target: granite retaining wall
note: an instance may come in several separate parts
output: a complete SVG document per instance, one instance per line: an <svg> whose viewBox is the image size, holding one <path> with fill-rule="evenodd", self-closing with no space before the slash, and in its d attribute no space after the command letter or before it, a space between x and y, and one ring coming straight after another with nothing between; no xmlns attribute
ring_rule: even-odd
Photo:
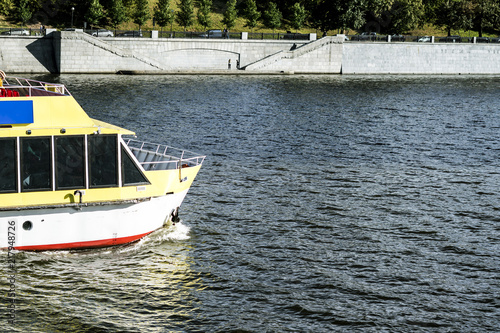
<svg viewBox="0 0 500 333"><path fill-rule="evenodd" d="M252 73L398 74L500 74L500 44L475 44L360 42L344 42L343 36L327 37L312 41L274 40L171 39L159 38L96 38L81 32L54 32L44 37L0 36L0 68L8 73L115 73L121 71L149 73Z"/></svg>

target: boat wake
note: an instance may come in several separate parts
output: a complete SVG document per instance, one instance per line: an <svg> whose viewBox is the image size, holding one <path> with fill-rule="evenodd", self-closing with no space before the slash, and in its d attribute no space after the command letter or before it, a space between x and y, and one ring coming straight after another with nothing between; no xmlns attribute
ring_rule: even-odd
<svg viewBox="0 0 500 333"><path fill-rule="evenodd" d="M190 238L189 234L190 230L189 226L183 224L181 219L181 221L172 226L165 228L166 232L162 235L162 239L165 241L177 241L186 240Z"/></svg>

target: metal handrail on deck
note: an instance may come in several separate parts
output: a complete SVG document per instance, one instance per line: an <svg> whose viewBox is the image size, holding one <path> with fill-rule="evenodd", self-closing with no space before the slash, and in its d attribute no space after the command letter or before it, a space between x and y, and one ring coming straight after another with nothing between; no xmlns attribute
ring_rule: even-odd
<svg viewBox="0 0 500 333"><path fill-rule="evenodd" d="M192 151L184 150L161 144L140 141L132 139L125 139L124 141L131 150L145 153L144 158L153 155L157 156L159 160L153 160L149 161L143 160L139 160L139 162L146 170L161 169L166 169L168 168L163 168L159 165L167 165L172 163L176 164L175 168L179 169L184 167L201 165L203 162L206 156L201 155Z"/></svg>
<svg viewBox="0 0 500 333"><path fill-rule="evenodd" d="M24 91L25 96L29 96L30 97L34 95L40 95L38 94L33 94L33 89L44 94L51 94L49 95L58 94L67 96L71 96L65 85L61 84L57 84L51 83L35 80L30 79L13 77L9 76L4 79L4 87L10 89L14 89L19 90L23 89L28 91Z"/></svg>

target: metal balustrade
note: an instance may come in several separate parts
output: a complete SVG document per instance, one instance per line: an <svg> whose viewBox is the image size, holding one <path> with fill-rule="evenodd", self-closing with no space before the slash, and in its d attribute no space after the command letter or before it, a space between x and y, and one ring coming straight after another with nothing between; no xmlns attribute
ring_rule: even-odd
<svg viewBox="0 0 500 333"><path fill-rule="evenodd" d="M178 169L180 168L197 166L202 164L206 156L201 155L190 151L175 148L170 146L141 141L130 139L126 139L125 142L136 158L146 171L153 170L161 170Z"/></svg>

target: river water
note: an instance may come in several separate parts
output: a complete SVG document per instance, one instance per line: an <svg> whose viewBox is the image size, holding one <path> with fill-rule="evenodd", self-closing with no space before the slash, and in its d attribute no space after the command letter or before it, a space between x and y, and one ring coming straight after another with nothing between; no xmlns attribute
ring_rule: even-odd
<svg viewBox="0 0 500 333"><path fill-rule="evenodd" d="M161 230L132 245L110 249L73 252L17 253L17 324L11 327L2 319L0 331L27 332L491 332L500 330L500 76L125 76L65 75L57 77L38 76L33 78L64 83L91 116L136 131L140 140L163 143L204 153L208 156L180 211L182 222L174 227ZM2 270L0 288L7 289L6 275ZM1 295L4 312L6 308L5 294Z"/></svg>

